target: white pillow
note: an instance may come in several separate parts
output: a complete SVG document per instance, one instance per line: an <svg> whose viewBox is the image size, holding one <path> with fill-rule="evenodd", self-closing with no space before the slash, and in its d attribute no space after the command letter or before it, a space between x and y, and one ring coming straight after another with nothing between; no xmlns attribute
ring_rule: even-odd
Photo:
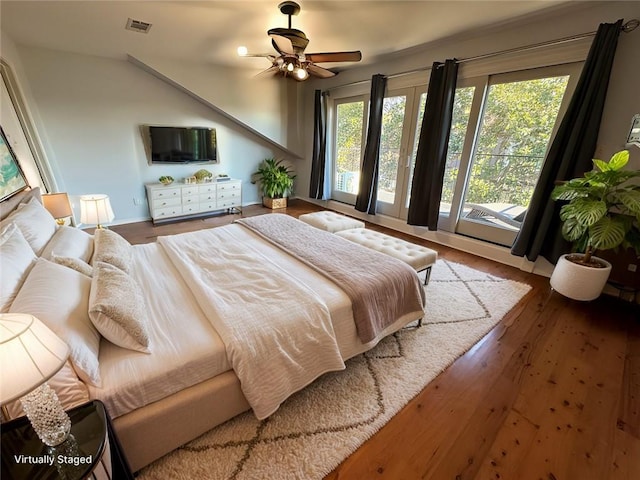
<svg viewBox="0 0 640 480"><path fill-rule="evenodd" d="M91 322L88 313L88 303L91 286L91 279L85 275L68 268L40 258L32 269L15 299L9 311L13 313L29 313L39 319L67 343L70 349L70 358L78 375L84 382L97 387L101 386L98 360L100 335Z"/></svg>
<svg viewBox="0 0 640 480"><path fill-rule="evenodd" d="M132 260L132 246L128 241L114 231L106 229L96 229L94 233L94 255L91 263L100 262L104 262L115 266L126 273L129 273Z"/></svg>
<svg viewBox="0 0 640 480"><path fill-rule="evenodd" d="M87 263L89 263L93 254L94 242L93 236L80 229L67 226L60 226L57 230L42 252L40 256L46 259L52 259L52 255L77 258Z"/></svg>
<svg viewBox="0 0 640 480"><path fill-rule="evenodd" d="M89 277L93 277L93 267L87 263L82 260L72 257L68 257L58 256L52 253L51 258L52 262L72 269Z"/></svg>
<svg viewBox="0 0 640 480"><path fill-rule="evenodd" d="M59 372L52 377L47 382L57 395L64 409L69 411L69 409L87 402L89 399L88 387L79 379L70 362L68 360ZM20 401L16 400L5 405L11 419L25 415Z"/></svg>
<svg viewBox="0 0 640 480"><path fill-rule="evenodd" d="M11 222L0 234L0 312L7 312L10 306L36 260L36 258L32 249L18 228Z"/></svg>
<svg viewBox="0 0 640 480"><path fill-rule="evenodd" d="M39 257L45 246L53 236L57 228L57 224L55 220L51 215L37 199L32 198L26 203L18 205L15 211L2 221L2 226L12 222L16 224L35 253Z"/></svg>
<svg viewBox="0 0 640 480"><path fill-rule="evenodd" d="M99 332L108 340L121 347L150 354L149 345L149 337L147 331L147 313L143 296L137 283L127 274L115 266L102 262L95 262L89 302L89 317Z"/></svg>

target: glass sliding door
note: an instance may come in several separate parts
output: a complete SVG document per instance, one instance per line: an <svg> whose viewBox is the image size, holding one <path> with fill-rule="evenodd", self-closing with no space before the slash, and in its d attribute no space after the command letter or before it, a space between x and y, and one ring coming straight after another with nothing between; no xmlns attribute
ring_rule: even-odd
<svg viewBox="0 0 640 480"><path fill-rule="evenodd" d="M332 198L341 201L354 204L358 190L361 164L365 138L366 118L368 111L368 99L364 97L342 99L334 103L334 154Z"/></svg>
<svg viewBox="0 0 640 480"><path fill-rule="evenodd" d="M571 73L565 70L554 68L528 71L494 76L489 78L474 148L463 194L462 207L456 232L506 246L512 245L518 232L528 206L556 125Z"/></svg>
<svg viewBox="0 0 640 480"><path fill-rule="evenodd" d="M398 168L401 151L403 127L407 101L406 95L398 95L384 98L383 106L382 127L380 142L378 186L377 197L378 202L393 205L396 197L396 185L398 177Z"/></svg>
<svg viewBox="0 0 640 480"><path fill-rule="evenodd" d="M582 62L486 76L459 79L455 94L453 114L440 204L439 229L506 246L512 245L525 215L549 145L578 80ZM388 90L384 100L379 165L377 205L378 213L401 219L407 219L417 150L426 102L426 85ZM333 99L332 117L333 121L333 199L355 205L365 140L369 105L368 94Z"/></svg>
<svg viewBox="0 0 640 480"><path fill-rule="evenodd" d="M440 229L452 231L454 230L460 208L462 194L469 163L468 159L472 150L476 123L471 119L477 119L481 106L484 83L477 80L475 81L459 81L455 93L451 127L441 196L439 225Z"/></svg>
<svg viewBox="0 0 640 480"><path fill-rule="evenodd" d="M389 92L384 100L383 107L382 127L379 158L379 167L377 201L377 211L381 213L396 217L399 215L403 197L403 187L406 181L406 161L408 149L407 144L410 137L410 121L408 121L413 111L414 88Z"/></svg>

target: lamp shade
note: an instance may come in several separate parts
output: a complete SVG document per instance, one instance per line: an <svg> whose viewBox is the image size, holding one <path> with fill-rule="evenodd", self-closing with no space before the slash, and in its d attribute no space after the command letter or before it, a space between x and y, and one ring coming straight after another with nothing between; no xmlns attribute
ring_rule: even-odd
<svg viewBox="0 0 640 480"><path fill-rule="evenodd" d="M52 193L50 194L44 194L41 196L44 206L51 214L56 219L68 217L72 215L72 210L67 193Z"/></svg>
<svg viewBox="0 0 640 480"><path fill-rule="evenodd" d="M115 218L114 213L111 207L109 197L103 194L96 194L94 195L84 195L80 197L81 217L81 222L84 224L90 224L99 225L103 223L110 222Z"/></svg>
<svg viewBox="0 0 640 480"><path fill-rule="evenodd" d="M20 398L45 382L62 368L69 354L69 349L66 343L39 320L32 315L17 313L0 314L0 400L1 404Z"/></svg>

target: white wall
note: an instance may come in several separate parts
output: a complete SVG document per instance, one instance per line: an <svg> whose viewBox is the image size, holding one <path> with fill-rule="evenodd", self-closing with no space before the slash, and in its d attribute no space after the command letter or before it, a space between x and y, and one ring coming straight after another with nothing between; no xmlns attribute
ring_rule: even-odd
<svg viewBox="0 0 640 480"><path fill-rule="evenodd" d="M334 89L354 82L367 81L376 73L391 75L430 66L433 62L455 57L461 59L595 31L600 23L612 23L621 18L628 20L640 17L640 10L637 2L588 2L578 5L565 5L558 8L551 14L535 14L521 20L439 41L433 44L415 48L370 66L346 71L331 79L305 82L301 110L304 120L305 157L310 159L312 154L313 128L313 103L314 89ZM615 152L625 148L624 141L628 132L633 114L640 113L640 91L637 86L640 75L640 63L637 58L640 47L640 28L630 33L621 33L609 86L596 152L596 156L607 159ZM408 226L405 222L380 215L373 216L360 214L351 206L330 202L331 207L368 220L440 243L525 269L535 268L541 273L548 274L552 267L545 261L541 261L535 266L525 260L511 255L508 249L444 232L428 232L422 228ZM308 193L311 164L308 160L298 167L299 176L298 197ZM640 169L640 148L632 147L630 165ZM425 83L429 73L424 72Z"/></svg>
<svg viewBox="0 0 640 480"><path fill-rule="evenodd" d="M170 60L159 57L132 56L136 61L185 89L232 116L269 139L287 148L295 150L300 148L300 139L289 131L288 124L291 120L288 104L288 91L295 88L296 82L283 81L278 77L255 77L252 73L240 69L209 64Z"/></svg>
<svg viewBox="0 0 640 480"><path fill-rule="evenodd" d="M284 153L182 92L126 61L18 46L19 56L42 121L40 128L49 138L47 153L50 160L57 165L59 189L73 196L91 193L105 193L111 197L117 223L149 218L143 183L156 181L160 175L171 175L177 179L187 176L204 167L215 174L224 173L243 180L243 204L260 202L257 187L250 184L250 175L264 158L272 156L287 157ZM140 124L213 127L217 129L220 164L200 166L148 165L139 128ZM218 81L218 91L226 88L229 95L234 95L234 84L232 80L226 85ZM133 204L136 199L142 200L142 205Z"/></svg>

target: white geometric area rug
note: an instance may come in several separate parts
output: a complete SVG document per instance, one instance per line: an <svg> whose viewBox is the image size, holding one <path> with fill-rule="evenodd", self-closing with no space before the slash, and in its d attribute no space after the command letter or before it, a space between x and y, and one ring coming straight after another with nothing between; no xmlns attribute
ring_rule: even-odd
<svg viewBox="0 0 640 480"><path fill-rule="evenodd" d="M372 350L348 361L346 370L327 374L286 401L275 414L263 421L258 421L252 413L245 413L214 429L158 460L140 472L138 480L195 479L231 479L235 480L278 479L320 479L329 473L387 422L442 371L481 339L531 289L528 285L486 274L460 264L439 260L433 268L430 282L426 289L427 297L426 314L422 328L406 328L387 338Z"/></svg>

